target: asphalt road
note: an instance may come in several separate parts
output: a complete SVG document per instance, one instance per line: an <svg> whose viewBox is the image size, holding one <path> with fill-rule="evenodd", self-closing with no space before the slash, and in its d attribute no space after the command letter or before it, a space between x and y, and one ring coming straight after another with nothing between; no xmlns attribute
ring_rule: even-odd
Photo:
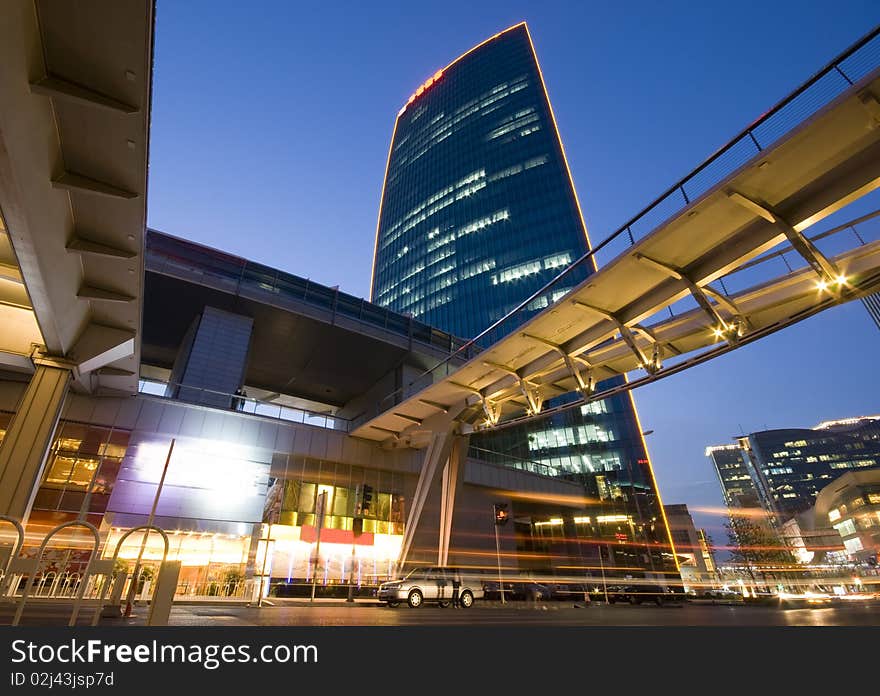
<svg viewBox="0 0 880 696"><path fill-rule="evenodd" d="M598 603L578 608L568 603L531 604L522 602L502 606L498 604L477 604L469 610L426 606L416 609L360 604L354 606L326 605L309 606L303 602L259 608L244 607L190 606L177 607L172 611L171 625L283 625L405 626L410 625L483 625L648 626L796 626L830 626L839 625L880 626L880 602L786 609L775 607L706 605L654 606L607 605Z"/></svg>
<svg viewBox="0 0 880 696"><path fill-rule="evenodd" d="M174 607L169 624L176 626L359 626L524 625L547 626L880 626L880 601L795 608L756 606L701 605L655 606L606 605L600 602L578 607L571 603L540 603L516 602L503 606L498 603L477 603L470 609L441 608L429 606L413 609L403 606L393 608L371 603L357 603L353 606L340 603L294 601L288 602L274 600L278 604L261 608L232 605L187 605ZM66 625L68 616L62 608L29 607L21 625ZM144 625L148 611L146 607L138 607L131 618L100 621L105 626ZM13 617L9 611L0 610L0 625L8 625ZM79 624L84 625L91 619L92 611L86 610Z"/></svg>

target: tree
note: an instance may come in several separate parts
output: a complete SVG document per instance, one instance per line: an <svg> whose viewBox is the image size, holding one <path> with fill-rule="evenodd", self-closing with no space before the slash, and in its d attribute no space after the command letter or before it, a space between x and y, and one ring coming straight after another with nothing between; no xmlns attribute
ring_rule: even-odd
<svg viewBox="0 0 880 696"><path fill-rule="evenodd" d="M756 583L755 570L760 573L764 585L766 585L766 567L771 566L789 566L795 564L795 559L765 518L757 520L743 514L731 514L729 522L725 524L730 542L730 552L734 562L745 567L754 583Z"/></svg>

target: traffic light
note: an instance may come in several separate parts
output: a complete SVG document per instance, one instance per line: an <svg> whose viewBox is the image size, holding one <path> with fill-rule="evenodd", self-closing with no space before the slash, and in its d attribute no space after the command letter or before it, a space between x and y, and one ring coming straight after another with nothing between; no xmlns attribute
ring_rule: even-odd
<svg viewBox="0 0 880 696"><path fill-rule="evenodd" d="M494 512L495 524L499 526L505 525L509 518L508 505L505 503L494 503Z"/></svg>
<svg viewBox="0 0 880 696"><path fill-rule="evenodd" d="M366 515L370 512L373 493L373 488L365 483L362 488L362 504L361 506L362 514Z"/></svg>

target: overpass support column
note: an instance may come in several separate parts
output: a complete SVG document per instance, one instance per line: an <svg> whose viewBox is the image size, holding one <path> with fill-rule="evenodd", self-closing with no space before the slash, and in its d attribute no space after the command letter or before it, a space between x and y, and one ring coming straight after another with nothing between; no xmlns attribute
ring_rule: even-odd
<svg viewBox="0 0 880 696"><path fill-rule="evenodd" d="M61 360L34 359L36 369L20 402L0 447L0 515L6 515L20 520L24 524L28 517L37 491L71 380L73 366Z"/></svg>
<svg viewBox="0 0 880 696"><path fill-rule="evenodd" d="M455 499L463 481L464 469L469 443L469 436L455 436L451 448L448 460L443 471L438 561L438 565L444 566L448 564L448 555L450 542Z"/></svg>
<svg viewBox="0 0 880 696"><path fill-rule="evenodd" d="M427 448L411 506L408 513L404 531L404 536L398 561L398 568L402 568L407 559L431 485L435 480L439 466L448 459L453 437L451 431L434 432Z"/></svg>

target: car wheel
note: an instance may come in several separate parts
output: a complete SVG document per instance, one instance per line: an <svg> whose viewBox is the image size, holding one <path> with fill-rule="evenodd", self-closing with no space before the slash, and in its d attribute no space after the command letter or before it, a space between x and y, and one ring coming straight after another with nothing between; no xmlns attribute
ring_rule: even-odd
<svg viewBox="0 0 880 696"><path fill-rule="evenodd" d="M422 593L418 590L412 590L408 596L408 605L412 608L416 608L421 606L423 602L423 597Z"/></svg>
<svg viewBox="0 0 880 696"><path fill-rule="evenodd" d="M390 608L396 608L398 605L399 607L399 601L388 601L387 604Z"/></svg>
<svg viewBox="0 0 880 696"><path fill-rule="evenodd" d="M656 597L655 600L655 604L656 602L657 606L662 606L663 604L663 599L660 597Z"/></svg>
<svg viewBox="0 0 880 696"><path fill-rule="evenodd" d="M630 597L629 599L629 603L632 605L636 605L639 604L639 599L635 597Z"/></svg>
<svg viewBox="0 0 880 696"><path fill-rule="evenodd" d="M470 591L466 591L461 594L459 601L459 606L463 608L469 608L473 605L474 601L473 595Z"/></svg>

